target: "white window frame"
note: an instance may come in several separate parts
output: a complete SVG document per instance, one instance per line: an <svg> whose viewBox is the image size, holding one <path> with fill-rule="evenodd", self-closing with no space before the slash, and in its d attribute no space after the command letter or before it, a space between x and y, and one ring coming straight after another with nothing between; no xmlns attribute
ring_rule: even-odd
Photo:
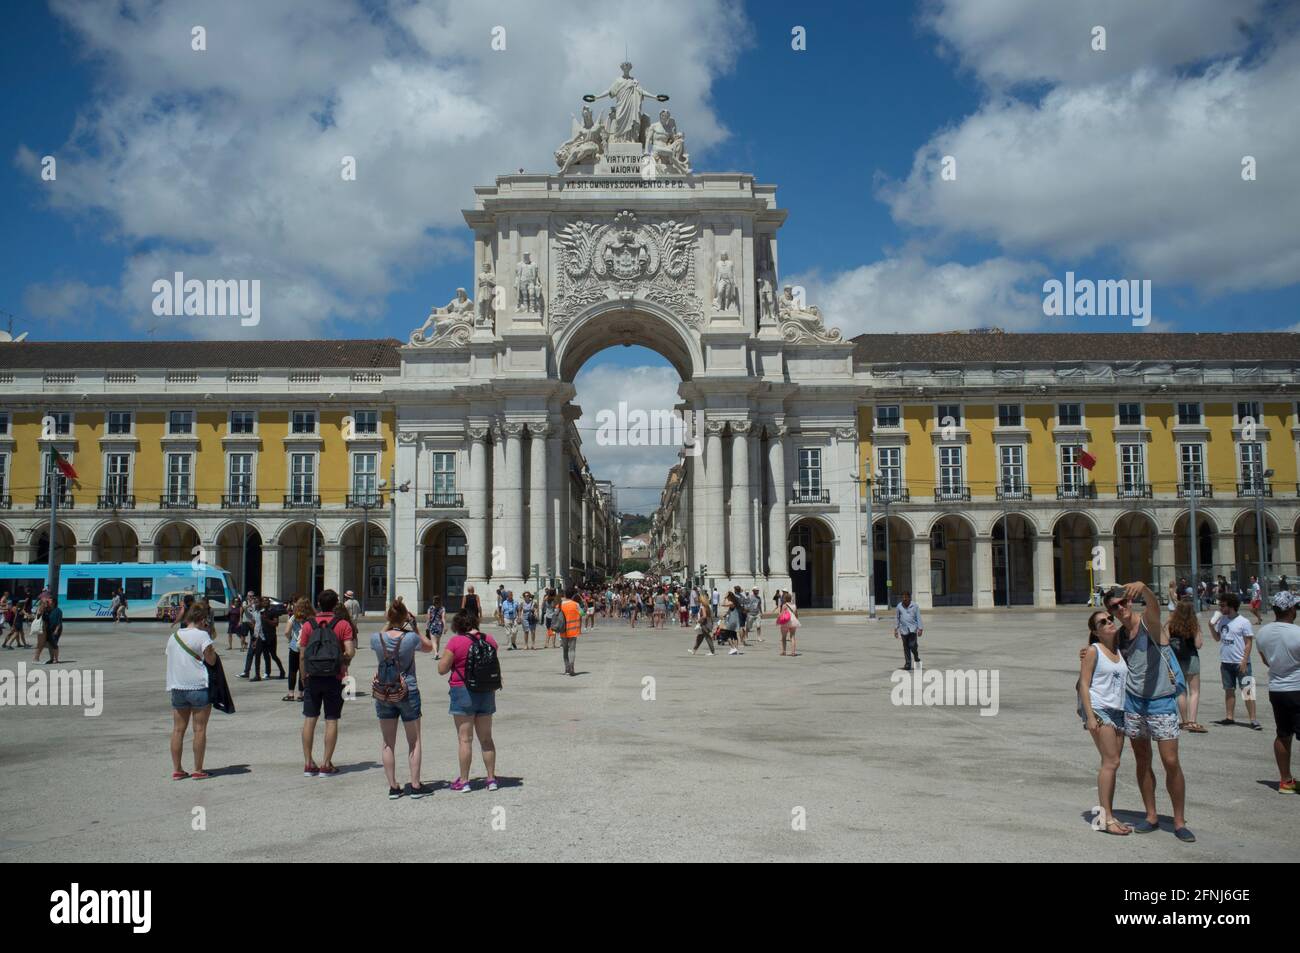
<svg viewBox="0 0 1300 953"><path fill-rule="evenodd" d="M1145 443L1138 441L1127 441L1116 445L1118 468L1118 486L1124 490L1133 491L1150 483L1147 477ZM1136 464L1125 461L1126 451L1136 451L1137 460ZM1137 467L1139 479L1135 481L1128 479L1129 467Z"/></svg>
<svg viewBox="0 0 1300 953"><path fill-rule="evenodd" d="M302 504L302 499L296 491L294 461L296 457L307 457L311 459L312 490L307 496L314 498L321 497L319 479L319 452L314 450L293 450L288 453L287 467L288 481L287 494L291 500Z"/></svg>
<svg viewBox="0 0 1300 953"><path fill-rule="evenodd" d="M113 437L120 437L131 436L136 433L136 420L137 416L134 411L124 410L109 410L105 412L105 427L104 432L106 436ZM123 414L127 415L129 423L128 429L124 432L117 433L112 430L112 425L113 415Z"/></svg>
<svg viewBox="0 0 1300 953"><path fill-rule="evenodd" d="M11 454L5 450L0 450L0 498L8 496L9 492L8 488L10 473Z"/></svg>
<svg viewBox="0 0 1300 953"><path fill-rule="evenodd" d="M965 428L965 419L964 404L960 402L935 404L935 424L936 428L941 428L943 417L947 416L942 413L943 408L955 408L957 413L954 417L956 429L961 430Z"/></svg>
<svg viewBox="0 0 1300 953"><path fill-rule="evenodd" d="M823 481L822 447L799 447L796 451L796 483L800 498L807 498L821 495L826 488ZM805 469L803 462L805 454L815 454L816 465ZM804 473L815 474L816 485L805 484Z"/></svg>
<svg viewBox="0 0 1300 953"><path fill-rule="evenodd" d="M903 405L890 403L891 404L878 404L873 407L873 430L897 431L903 429L904 425ZM897 424L891 424L881 425L879 415L880 410L886 407L892 407L897 409Z"/></svg>
<svg viewBox="0 0 1300 953"><path fill-rule="evenodd" d="M1057 428L1064 428L1073 429L1086 427L1086 410L1085 403L1080 400L1061 400L1056 403L1056 424ZM1061 407L1065 405L1073 405L1079 407L1079 418L1078 423L1062 423Z"/></svg>
<svg viewBox="0 0 1300 953"><path fill-rule="evenodd" d="M1178 443L1178 487L1185 490L1194 484L1202 488L1208 487L1208 481L1206 477L1206 444L1198 441L1187 441ZM1188 479L1186 475L1187 468L1191 464L1184 458L1187 450L1195 450L1199 458L1196 464L1199 468L1200 478L1194 481Z"/></svg>
<svg viewBox="0 0 1300 953"><path fill-rule="evenodd" d="M235 497L232 466L233 458L237 456L246 456L250 458L249 484L247 494L248 498L257 497L257 453L251 450L243 449L228 450L225 455L225 475L224 479L225 487L224 492L227 497L231 498Z"/></svg>
<svg viewBox="0 0 1300 953"><path fill-rule="evenodd" d="M876 454L876 469L880 476L876 482L882 496L887 495L892 485L885 477L886 470L898 470L898 480L896 485L891 488L895 491L893 498L897 498L906 487L905 456L902 446L879 446L875 448ZM881 455L887 452L896 454L898 462L896 467L887 467L881 463Z"/></svg>
<svg viewBox="0 0 1300 953"><path fill-rule="evenodd" d="M126 486L121 495L130 497L134 493L135 455L133 451L125 449L110 449L103 452L103 480L104 496L113 496L111 485L113 475L110 468L110 458L115 457L127 457Z"/></svg>
<svg viewBox="0 0 1300 953"><path fill-rule="evenodd" d="M1240 404L1254 404L1258 412L1253 419L1257 429L1263 429L1262 411L1263 407L1263 401L1258 399L1246 399L1248 400L1234 401L1233 405L1234 423L1238 426L1242 426L1244 418L1240 417Z"/></svg>
<svg viewBox="0 0 1300 953"><path fill-rule="evenodd" d="M258 435L260 426L259 415L258 410L253 410L231 409L227 415L227 436L250 438ZM233 428L233 417L236 413L245 414L251 414L252 418L252 430L248 432L236 432Z"/></svg>
<svg viewBox="0 0 1300 953"><path fill-rule="evenodd" d="M995 427L1005 429L1019 429L1025 426L1024 404L1015 402L1004 402L995 405ZM1014 424L1003 424L1001 420L1002 415L1000 410L1004 407L1016 407L1019 422Z"/></svg>
<svg viewBox="0 0 1300 953"><path fill-rule="evenodd" d="M430 455L430 494L435 495L454 495L458 492L456 488L458 475L459 453L455 450L433 450ZM438 460L439 456L451 459L451 470L438 470ZM439 487L439 477L449 473L451 477L451 485L450 489Z"/></svg>
<svg viewBox="0 0 1300 953"><path fill-rule="evenodd" d="M164 482L163 497L168 500L174 500L180 497L197 497L196 480L195 453L191 451L179 450L169 450L164 453ZM188 489L178 494L173 491L173 481L172 458L185 458L187 462L187 468L184 474L187 478Z"/></svg>
<svg viewBox="0 0 1300 953"><path fill-rule="evenodd" d="M196 439L198 435L198 427L197 414L193 409L185 408L171 408L167 412L166 426L164 436L169 438L186 439ZM172 432L172 417L173 413L186 413L190 415L190 432L180 433Z"/></svg>
<svg viewBox="0 0 1300 953"><path fill-rule="evenodd" d="M12 415L10 411L6 410L0 410L0 423L3 423L0 427L0 437L8 437L12 435Z"/></svg>
<svg viewBox="0 0 1300 953"><path fill-rule="evenodd" d="M71 438L75 433L75 412L69 411L48 409L42 414L41 421L43 434L43 421L46 416L53 417L55 421L54 440L63 437ZM58 422L60 416L66 416L68 419L67 430L59 430Z"/></svg>
<svg viewBox="0 0 1300 953"><path fill-rule="evenodd" d="M1146 426L1145 412L1145 406L1143 402L1139 401L1117 401L1115 409L1115 427L1142 427ZM1121 407L1125 405L1135 405L1138 409L1138 421L1135 423L1126 423L1122 421L1121 414Z"/></svg>
<svg viewBox="0 0 1300 953"><path fill-rule="evenodd" d="M1005 492L1023 493L1028 486L1025 446L1021 444L1003 444L998 447L998 486ZM1018 463L1013 465L1019 470L1019 478L1014 486L1008 486L1004 474L1008 467L1005 458L1008 451L1015 451L1019 458Z"/></svg>
<svg viewBox="0 0 1300 953"><path fill-rule="evenodd" d="M964 445L941 445L937 447L936 473L937 477L936 488L942 494L947 495L961 492L967 485L965 481L965 460ZM943 463L945 454L955 453L958 461L956 467L958 475L958 482L954 484L944 476L945 470L951 470L954 466Z"/></svg>
<svg viewBox="0 0 1300 953"><path fill-rule="evenodd" d="M349 472L348 495L355 497L368 495L377 499L382 492L379 486L380 474L380 452L373 450L350 451L349 458ZM369 474L359 474L357 467L358 461L364 458L373 458L374 470ZM358 489L357 480L358 475L368 475L372 477L373 487L368 490Z"/></svg>
<svg viewBox="0 0 1300 953"><path fill-rule="evenodd" d="M73 492L72 481L68 478L63 476L56 470L51 474L50 469L52 460L51 454L57 452L68 462L75 467L74 455L72 451L63 452L52 449L42 449L40 461L41 470L39 476L38 495L51 496L51 479L59 489L58 493L60 500L65 496L71 496Z"/></svg>
<svg viewBox="0 0 1300 953"><path fill-rule="evenodd" d="M320 435L321 417L319 410L315 409L295 409L290 411L288 436L292 438L297 437L316 436ZM309 414L313 414L313 428L309 431L297 431L295 418L299 414Z"/></svg>
<svg viewBox="0 0 1300 953"><path fill-rule="evenodd" d="M382 432L382 411L374 408L361 408L352 410L352 415L354 423L354 435L359 438L365 438L376 439L380 437ZM375 429L371 431L361 431L360 426L360 414L375 414Z"/></svg>
<svg viewBox="0 0 1300 953"><path fill-rule="evenodd" d="M1177 401L1175 404L1175 426L1179 426L1190 427L1194 426L1199 427L1204 425L1204 404L1200 401ZM1182 421L1181 406L1195 406L1197 409L1197 419L1193 422L1187 424Z"/></svg>
<svg viewBox="0 0 1300 953"><path fill-rule="evenodd" d="M1073 489L1082 490L1088 484L1088 471L1078 462L1078 456L1087 451L1082 443L1064 443L1059 445L1057 457L1058 461L1058 477L1059 485L1067 491ZM1066 454L1074 451L1074 462L1066 463ZM1067 474L1077 471L1078 480L1067 480Z"/></svg>
<svg viewBox="0 0 1300 953"><path fill-rule="evenodd" d="M1268 469L1266 443L1262 440L1257 439L1252 441L1237 441L1236 446L1237 468L1238 482L1244 487L1248 486L1253 489L1254 485L1253 471L1250 480L1246 479L1247 471L1245 467L1244 450L1248 447L1259 447L1258 451L1260 463L1259 470L1261 475L1260 479L1265 486L1269 483L1269 478L1262 475Z"/></svg>

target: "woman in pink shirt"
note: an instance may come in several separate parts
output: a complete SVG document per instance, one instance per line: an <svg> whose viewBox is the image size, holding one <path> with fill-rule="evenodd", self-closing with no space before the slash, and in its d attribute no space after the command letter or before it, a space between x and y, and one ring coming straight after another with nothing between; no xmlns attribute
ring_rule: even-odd
<svg viewBox="0 0 1300 953"><path fill-rule="evenodd" d="M438 660L438 673L449 676L450 713L453 717L458 739L459 775L450 788L457 792L469 792L474 738L477 734L486 772L487 791L496 791L498 786L495 776L496 752L491 732L492 717L496 709L494 691L470 692L465 681L466 662L475 639L484 639L496 653L497 644L492 636L478 632L478 617L463 609L451 620L452 635Z"/></svg>

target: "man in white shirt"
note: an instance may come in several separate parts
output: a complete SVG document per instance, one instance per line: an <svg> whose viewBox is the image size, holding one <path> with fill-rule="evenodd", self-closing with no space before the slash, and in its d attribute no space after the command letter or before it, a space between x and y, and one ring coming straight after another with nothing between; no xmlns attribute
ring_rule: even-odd
<svg viewBox="0 0 1300 953"><path fill-rule="evenodd" d="M1291 770L1292 738L1300 738L1300 626L1296 625L1297 607L1300 603L1300 597L1286 589L1281 589L1270 599L1276 620L1263 626L1258 633L1256 643L1260 657L1269 669L1269 699L1275 717L1276 729L1274 752L1280 774L1279 793L1296 793L1296 782Z"/></svg>
<svg viewBox="0 0 1300 953"><path fill-rule="evenodd" d="M1224 726L1236 725L1234 716L1237 686L1242 688L1251 729L1262 730L1256 716L1255 685L1250 660L1253 631L1248 621L1239 614L1240 598L1232 593L1223 593L1219 599L1220 616L1212 630L1213 638L1220 643L1221 680L1225 693L1225 718L1215 723Z"/></svg>
<svg viewBox="0 0 1300 953"><path fill-rule="evenodd" d="M354 591L348 589L345 593L345 600L344 605L350 617L355 620L361 618L364 614L363 608L361 604L355 597Z"/></svg>
<svg viewBox="0 0 1300 953"><path fill-rule="evenodd" d="M206 602L196 601L188 610L179 629L168 635L166 646L166 685L171 697L173 724L170 741L170 751L174 769L172 780L190 779L203 780L211 776L203 770L206 741L206 730L211 710L211 702L207 665L216 665L217 659L211 635L211 623ZM186 773L182 767L183 741L192 718L194 727L192 744L195 768L194 773Z"/></svg>

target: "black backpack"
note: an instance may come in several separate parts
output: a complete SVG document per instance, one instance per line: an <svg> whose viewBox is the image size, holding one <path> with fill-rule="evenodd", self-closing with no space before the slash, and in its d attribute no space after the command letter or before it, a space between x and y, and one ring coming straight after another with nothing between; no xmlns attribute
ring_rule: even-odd
<svg viewBox="0 0 1300 953"><path fill-rule="evenodd" d="M323 676L338 676L342 669L342 645L335 632L335 627L340 620L335 616L323 625L318 618L311 621L312 628L307 645L302 649L303 661L303 671L308 677Z"/></svg>
<svg viewBox="0 0 1300 953"><path fill-rule="evenodd" d="M502 684L501 671L496 648L479 632L465 633L472 642L465 662L463 679L467 690L473 693L477 693L500 690Z"/></svg>

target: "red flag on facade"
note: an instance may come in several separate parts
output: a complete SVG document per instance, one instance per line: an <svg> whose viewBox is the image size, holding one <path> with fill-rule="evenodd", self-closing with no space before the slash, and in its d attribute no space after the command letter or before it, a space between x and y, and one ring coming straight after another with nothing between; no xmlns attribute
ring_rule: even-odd
<svg viewBox="0 0 1300 953"><path fill-rule="evenodd" d="M1091 471L1098 460L1085 450L1080 450L1078 458L1078 463L1086 470Z"/></svg>
<svg viewBox="0 0 1300 953"><path fill-rule="evenodd" d="M54 456L54 463L64 477L73 480L77 480L78 476L72 464L60 455L56 453Z"/></svg>

